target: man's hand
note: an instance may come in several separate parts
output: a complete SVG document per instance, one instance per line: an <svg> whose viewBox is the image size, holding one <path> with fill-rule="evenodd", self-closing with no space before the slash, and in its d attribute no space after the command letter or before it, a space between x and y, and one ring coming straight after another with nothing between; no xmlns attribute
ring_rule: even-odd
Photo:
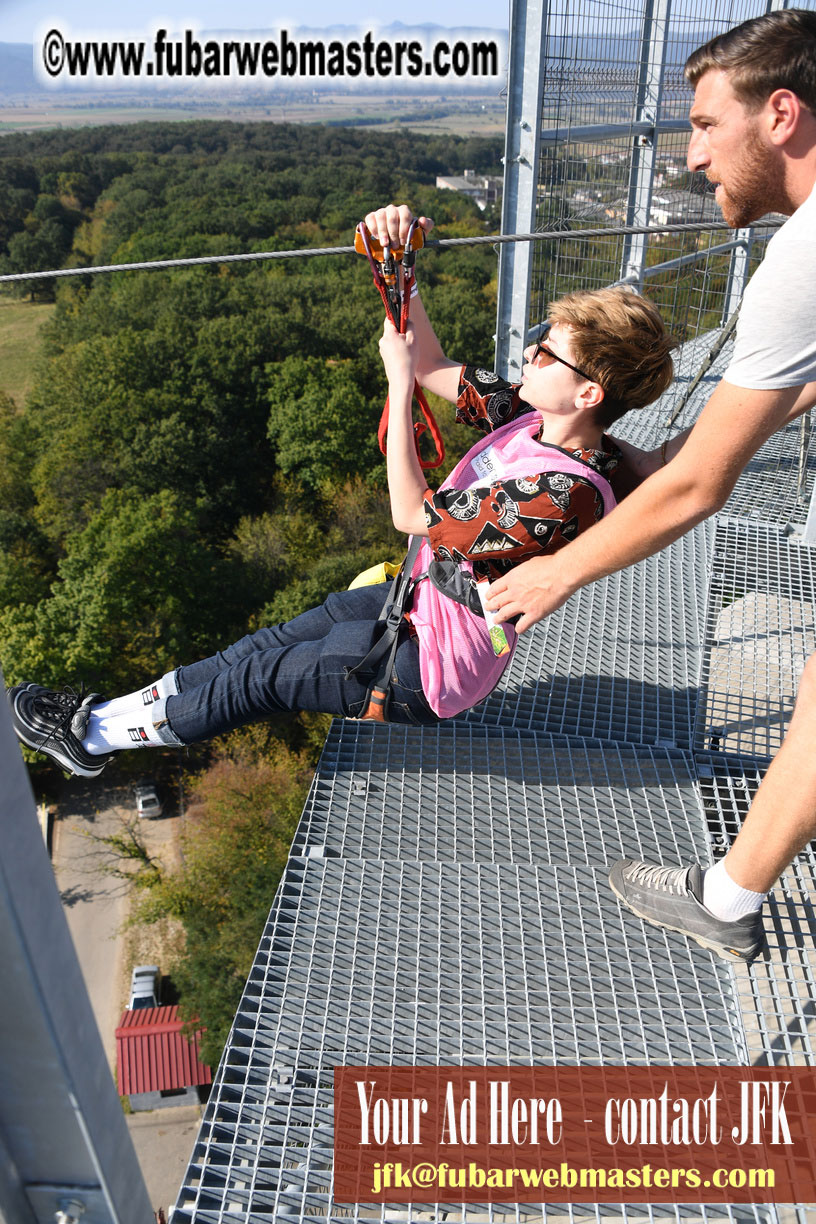
<svg viewBox="0 0 816 1224"><path fill-rule="evenodd" d="M379 241L380 245L403 246L407 240L410 227L414 219L411 209L406 205L390 205L368 213L365 218L364 222L371 236ZM434 222L430 218L420 217L416 219L427 235L433 228Z"/></svg>
<svg viewBox="0 0 816 1224"><path fill-rule="evenodd" d="M487 607L496 612L498 621L505 621L521 613L521 617L515 627L517 633L522 633L560 607L578 588L574 585L566 582L560 572L559 554L535 557L519 565L503 577L489 585Z"/></svg>

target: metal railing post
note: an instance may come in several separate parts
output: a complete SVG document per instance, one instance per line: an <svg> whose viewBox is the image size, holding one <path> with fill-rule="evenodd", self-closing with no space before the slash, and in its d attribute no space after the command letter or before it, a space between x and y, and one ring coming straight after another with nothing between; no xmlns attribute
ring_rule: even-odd
<svg viewBox="0 0 816 1224"><path fill-rule="evenodd" d="M668 27L672 0L649 0L644 9L639 73L634 120L637 124L648 123L651 129L648 133L634 134L626 214L626 225L649 225L657 146L657 127L661 102ZM621 278L640 287L642 279L647 247L647 235L635 235L625 239L621 267Z"/></svg>
<svg viewBox="0 0 816 1224"><path fill-rule="evenodd" d="M508 100L505 147L502 216L502 233L529 233L535 229L542 101L542 78L548 10L547 0L512 0L510 18ZM503 377L517 381L521 368L531 285L533 253L531 242L502 244L499 256L495 369Z"/></svg>
<svg viewBox="0 0 816 1224"><path fill-rule="evenodd" d="M722 315L722 325L726 324L728 320L738 308L748 280L749 263L754 233L752 226L735 230L734 238L738 245L734 247L730 261Z"/></svg>

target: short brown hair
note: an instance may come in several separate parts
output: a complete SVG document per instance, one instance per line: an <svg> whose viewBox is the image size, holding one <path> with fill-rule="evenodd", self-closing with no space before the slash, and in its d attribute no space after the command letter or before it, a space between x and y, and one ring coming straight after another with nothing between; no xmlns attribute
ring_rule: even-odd
<svg viewBox="0 0 816 1224"><path fill-rule="evenodd" d="M633 291L622 288L608 288L600 290L574 292L549 305L550 321L570 328L569 344L576 364L604 389L604 399L597 414L598 425L605 428L629 410L641 408L653 402L670 386L674 373L671 353L676 343L667 331L657 307Z"/></svg>
<svg viewBox="0 0 816 1224"><path fill-rule="evenodd" d="M750 109L758 109L777 88L790 89L810 111L816 114L816 12L800 9L777 10L747 21L712 39L692 53L685 65L685 76L694 87L707 71L718 70L725 72L737 97Z"/></svg>

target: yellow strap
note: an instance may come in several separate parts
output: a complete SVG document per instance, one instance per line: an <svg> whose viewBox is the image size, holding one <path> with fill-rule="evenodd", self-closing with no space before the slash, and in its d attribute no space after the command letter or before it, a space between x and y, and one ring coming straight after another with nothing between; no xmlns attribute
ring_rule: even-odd
<svg viewBox="0 0 816 1224"><path fill-rule="evenodd" d="M349 590L370 585L381 584L396 576L401 568L400 564L384 561L373 566L357 575L349 585Z"/></svg>

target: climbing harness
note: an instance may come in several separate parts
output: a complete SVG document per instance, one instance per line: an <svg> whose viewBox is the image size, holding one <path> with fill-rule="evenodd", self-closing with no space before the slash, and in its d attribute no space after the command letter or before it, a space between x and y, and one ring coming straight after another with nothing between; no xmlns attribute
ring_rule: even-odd
<svg viewBox="0 0 816 1224"><path fill-rule="evenodd" d="M424 230L413 220L404 247L381 246L369 233L364 223L359 223L355 236L355 250L368 258L375 286L379 292L387 314L400 334L404 334L408 323L411 297L416 285L415 259L417 250L424 246ZM415 441L420 464L423 469L437 468L444 462L445 452L441 433L420 384L415 380L413 393L425 420L414 422ZM386 455L386 442L389 414L389 400L386 399L378 430L378 440L381 452ZM435 446L435 457L426 460L419 453L419 437L428 430ZM401 286L397 264L402 268Z"/></svg>
<svg viewBox="0 0 816 1224"><path fill-rule="evenodd" d="M384 624L383 632L375 644L359 663L345 669L345 675L369 682L366 704L358 719L387 723L391 689L391 682L395 658L400 641L400 632L406 625L405 614L409 610L411 598L416 582L412 577L412 571L424 537L412 536L407 553L397 576L392 583L378 620Z"/></svg>
<svg viewBox="0 0 816 1224"><path fill-rule="evenodd" d="M483 619L495 656L509 658L511 650L502 626L495 624L484 603L487 582L480 582L471 561L432 557L426 537L412 536L407 555L389 591L378 620L383 625L382 634L363 660L346 670L346 677L356 677L369 685L366 703L360 719L387 722L391 681L397 648L403 639L399 630L405 630L405 614L411 610L413 593L420 582L427 580L445 597L468 608L471 613ZM476 461L483 451L507 443L511 454L517 449L512 443L525 431L538 432L538 422L534 414L525 413L514 420L482 437L459 462L441 486L442 490L466 490L471 493L490 486L475 482ZM551 477L565 476L592 485L601 497L605 513L610 513L615 504L615 495L607 478L585 461L556 446L539 444L546 458L545 473ZM529 476L529 457L519 453L505 463L502 478L520 480ZM418 559L420 573L413 574Z"/></svg>

